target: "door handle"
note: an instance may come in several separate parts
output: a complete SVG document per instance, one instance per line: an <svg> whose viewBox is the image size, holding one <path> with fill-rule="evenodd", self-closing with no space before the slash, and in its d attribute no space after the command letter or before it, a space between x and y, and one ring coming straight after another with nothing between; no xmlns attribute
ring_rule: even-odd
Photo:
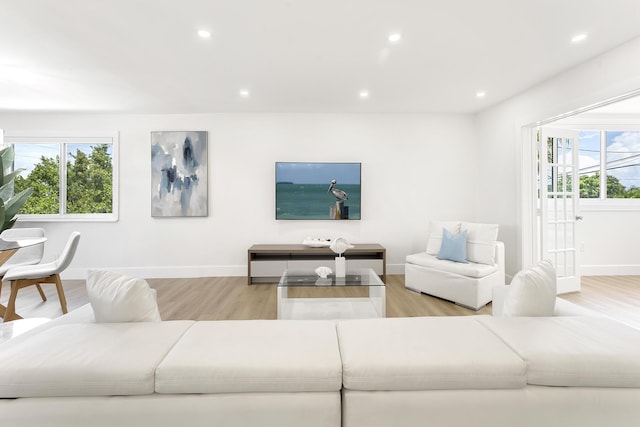
<svg viewBox="0 0 640 427"><path fill-rule="evenodd" d="M583 220L583 216L577 215L579 216L575 216L575 220L578 221L579 221Z"/></svg>

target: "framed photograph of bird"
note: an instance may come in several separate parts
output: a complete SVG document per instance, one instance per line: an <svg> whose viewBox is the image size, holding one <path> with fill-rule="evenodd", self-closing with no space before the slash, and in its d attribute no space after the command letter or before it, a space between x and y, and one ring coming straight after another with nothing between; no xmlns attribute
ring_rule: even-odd
<svg viewBox="0 0 640 427"><path fill-rule="evenodd" d="M276 219L297 220L361 220L361 163L322 162L276 162L275 171Z"/></svg>

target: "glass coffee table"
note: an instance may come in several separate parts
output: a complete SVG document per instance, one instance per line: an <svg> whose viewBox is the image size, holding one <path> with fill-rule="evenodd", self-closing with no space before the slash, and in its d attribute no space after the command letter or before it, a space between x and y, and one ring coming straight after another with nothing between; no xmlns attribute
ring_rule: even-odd
<svg viewBox="0 0 640 427"><path fill-rule="evenodd" d="M345 278L336 278L333 274L326 278L320 278L314 272L292 271L286 270L279 281L277 288L277 313L278 319L342 319L377 318L386 316L385 285L375 271L370 269L348 271ZM359 287L368 290L368 297L335 297L329 298L315 297L314 293L319 293L320 288L340 288L343 287ZM288 298L289 292L294 288L307 288L301 291L306 297Z"/></svg>

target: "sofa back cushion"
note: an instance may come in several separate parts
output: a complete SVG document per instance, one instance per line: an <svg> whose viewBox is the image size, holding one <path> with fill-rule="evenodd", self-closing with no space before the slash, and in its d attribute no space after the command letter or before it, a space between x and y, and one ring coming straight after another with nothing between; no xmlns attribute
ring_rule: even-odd
<svg viewBox="0 0 640 427"><path fill-rule="evenodd" d="M87 283L88 297L94 312L96 322L100 323L119 322L156 321L161 320L156 300L156 291L150 288L147 282L140 278L132 278L108 271L93 270L88 272Z"/></svg>
<svg viewBox="0 0 640 427"><path fill-rule="evenodd" d="M457 235L460 231L460 221L430 221L429 232L426 249L426 252L431 255L438 255L441 247L443 235L443 228L453 235Z"/></svg>
<svg viewBox="0 0 640 427"><path fill-rule="evenodd" d="M550 260L544 260L529 268L522 270L515 275L508 289L503 308L503 316L553 316L554 312L557 291L556 276L555 270Z"/></svg>
<svg viewBox="0 0 640 427"><path fill-rule="evenodd" d="M467 231L467 260L473 262L491 265L495 264L496 260L495 258L496 244L499 228L499 224L490 224L462 222L459 229Z"/></svg>

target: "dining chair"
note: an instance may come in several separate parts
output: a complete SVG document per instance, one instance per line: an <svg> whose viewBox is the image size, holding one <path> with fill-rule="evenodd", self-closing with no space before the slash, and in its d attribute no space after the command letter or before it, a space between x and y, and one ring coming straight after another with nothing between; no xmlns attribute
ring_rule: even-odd
<svg viewBox="0 0 640 427"><path fill-rule="evenodd" d="M55 284L63 314L67 312L67 305L60 277L60 275L70 264L75 254L80 238L80 233L75 230L70 236L60 256L55 261L30 265L17 266L10 269L4 274L4 281L11 281L11 291L4 318L4 322L22 318L15 313L15 304L18 290L32 285L39 286L41 284ZM40 289L43 300L46 301L46 297Z"/></svg>
<svg viewBox="0 0 640 427"><path fill-rule="evenodd" d="M40 263L43 257L44 251L44 243L33 245L19 249L18 251L0 266L0 280L2 280L7 271L11 268L26 265L32 265ZM13 228L5 230L0 234L0 238L7 241L34 238L40 238L45 237L45 231L41 228ZM37 289L44 301L46 298L39 283Z"/></svg>

